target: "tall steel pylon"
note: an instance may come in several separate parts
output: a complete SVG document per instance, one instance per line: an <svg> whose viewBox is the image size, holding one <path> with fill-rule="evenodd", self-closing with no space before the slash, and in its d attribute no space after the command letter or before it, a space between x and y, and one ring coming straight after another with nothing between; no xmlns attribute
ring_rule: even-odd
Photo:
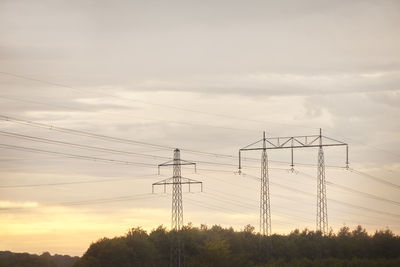
<svg viewBox="0 0 400 267"><path fill-rule="evenodd" d="M181 172L180 157L180 153L179 149L175 149L174 151L173 166L173 179L172 206L172 212L171 229L178 231L182 229L181 228L183 224L183 212L182 195Z"/></svg>
<svg viewBox="0 0 400 267"><path fill-rule="evenodd" d="M268 161L268 157L267 153L266 146L265 132L263 132L263 147L261 159L261 175L260 198L260 234L265 235L271 235L271 220L270 205L269 182Z"/></svg>
<svg viewBox="0 0 400 267"><path fill-rule="evenodd" d="M271 233L271 219L269 193L268 159L267 150L278 149L291 149L291 170L294 171L294 162L293 151L297 148L318 148L317 194L317 210L316 225L317 231L321 231L324 235L328 233L328 226L327 203L326 191L325 168L323 147L344 146L346 147L346 167L347 169L349 164L348 157L348 144L322 135L322 131L320 128L320 134L318 135L283 137L275 137L265 138L265 131L262 139L255 142L239 150L239 173L242 173L242 162L241 153L244 151L249 151L262 150L261 167L261 184L260 207L260 234L267 235ZM262 147L256 147L255 145L262 142Z"/></svg>
<svg viewBox="0 0 400 267"><path fill-rule="evenodd" d="M174 150L173 160L164 163L157 166L160 172L160 167L167 166L173 166L173 174L172 178L165 179L158 182L152 184L152 190L154 194L154 186L163 185L165 194L167 185L172 185L172 212L171 221L172 241L171 245L170 266L173 267L178 267L185 266L184 262L183 247L183 242L181 236L181 231L183 224L183 210L182 187L183 184L189 184L189 190L191 184L201 184L201 192L203 189L202 182L187 178L181 177L181 165L194 165L196 171L196 164L192 162L185 161L180 158L180 152L179 148Z"/></svg>
<svg viewBox="0 0 400 267"><path fill-rule="evenodd" d="M181 228L183 225L183 214L182 191L181 176L180 153L179 149L175 149L173 159L173 166L172 201L172 210L171 229L175 232L174 235L175 235L171 249L171 267L178 267L183 266L182 243L180 232Z"/></svg>
<svg viewBox="0 0 400 267"><path fill-rule="evenodd" d="M263 139L247 146L239 150L239 173L241 173L241 152L248 150L262 150L261 159L261 174L260 181L261 179L260 194L260 235L271 235L271 219L270 204L269 183L268 160L265 131L263 133ZM260 142L262 140L262 148L252 148L250 147Z"/></svg>
<svg viewBox="0 0 400 267"><path fill-rule="evenodd" d="M324 153L322 145L322 138L320 138L320 146L318 150L318 159L317 182L317 210L316 225L317 231L321 231L324 235L328 233L328 221L327 204L326 185L325 174L325 170ZM320 136L322 136L322 132L320 129Z"/></svg>

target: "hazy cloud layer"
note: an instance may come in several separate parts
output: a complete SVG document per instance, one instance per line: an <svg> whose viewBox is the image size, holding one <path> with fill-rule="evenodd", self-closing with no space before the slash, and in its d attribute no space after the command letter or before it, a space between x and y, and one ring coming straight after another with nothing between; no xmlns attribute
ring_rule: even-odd
<svg viewBox="0 0 400 267"><path fill-rule="evenodd" d="M238 229L247 224L258 225L259 180L237 175L237 159L193 153L189 150L237 155L238 149L260 138L264 129L269 137L317 134L321 126L324 134L350 143L350 165L395 184L399 184L400 130L400 5L398 1L254 1L248 3L243 1L16 1L0 0L0 114L52 125L182 149L182 158L199 162L197 175L190 169L183 169L184 176L204 181L205 193L184 194L185 222L231 225ZM2 144L59 152L63 154L36 153L0 147L0 209L4 208L0 221L2 230L12 225L12 231L0 232L0 250L6 250L82 254L90 242L102 236L120 235L130 227L141 225L147 229L163 224L169 227L171 195L159 195L146 199L67 207L62 203L150 193L152 183L170 176L172 169L165 169L159 177L156 166L172 156L172 151L150 146L122 144L59 132L51 127L39 127L1 120L2 131L73 143L148 154L154 157L115 154L0 135ZM313 229L315 220L315 179L287 171L290 151L271 151L269 155L271 171L271 205L273 212L273 231L286 232L296 227ZM378 216L372 212L341 205L331 200L329 204L329 221L334 230L345 225L363 224L371 231L388 226L399 234L399 220L391 216ZM398 189L345 170L327 168L327 179L332 182L400 202ZM391 213L397 213L398 207L328 186L328 198ZM315 177L316 167L298 163L316 164L316 150L295 151L296 169ZM344 149L325 149L327 165L344 166ZM151 164L147 167L77 159L66 154ZM259 176L259 153L250 153L244 172ZM306 195L287 190L287 186L306 191ZM209 194L223 194L224 200L211 199ZM246 207L238 207L237 202L245 203Z"/></svg>

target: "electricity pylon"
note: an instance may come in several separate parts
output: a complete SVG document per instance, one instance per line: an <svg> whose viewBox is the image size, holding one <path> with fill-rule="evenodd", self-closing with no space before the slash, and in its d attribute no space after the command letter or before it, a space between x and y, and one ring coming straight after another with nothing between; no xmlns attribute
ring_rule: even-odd
<svg viewBox="0 0 400 267"><path fill-rule="evenodd" d="M263 132L263 147L261 161L261 174L260 207L260 233L263 235L271 235L271 219L270 204L269 183L268 160L267 152L266 147L265 132Z"/></svg>
<svg viewBox="0 0 400 267"><path fill-rule="evenodd" d="M261 159L261 176L260 197L260 235L271 235L271 217L270 206L269 183L268 160L266 141L265 132L263 132L263 139L247 146L239 150L239 175L241 172L241 152L248 150L262 150ZM262 140L262 148L248 148L260 142Z"/></svg>
<svg viewBox="0 0 400 267"><path fill-rule="evenodd" d="M270 208L269 193L268 160L266 151L272 149L291 149L291 169L294 170L294 160L293 153L295 148L318 148L318 159L317 182L317 208L316 225L317 231L321 231L325 235L328 231L327 197L326 192L325 168L323 147L334 146L346 146L346 167L347 169L349 164L348 157L348 144L322 135L322 129L318 135L284 137L277 137L265 138L265 131L262 139L247 146L239 150L239 172L240 174L242 169L241 158L241 153L244 151L249 151L262 150L261 177L260 219L260 234L267 235L271 233ZM256 147L254 146L262 141L262 147Z"/></svg>
<svg viewBox="0 0 400 267"><path fill-rule="evenodd" d="M318 159L317 182L317 211L316 224L317 230L321 231L325 235L328 231L328 222L327 205L326 186L325 171L324 154L322 146L322 141L320 138L320 146L318 150Z"/></svg>
<svg viewBox="0 0 400 267"><path fill-rule="evenodd" d="M183 224L183 212L182 189L182 184L189 184L189 190L191 184L201 184L201 192L203 188L202 182L187 178L181 177L181 165L194 165L196 171L196 163L190 162L180 159L180 150L175 148L174 153L173 160L158 165L158 173L160 173L160 167L167 166L173 166L173 177L166 179L160 181L152 184L152 191L154 194L154 186L160 185L164 185L164 194L166 191L166 185L172 185L172 210L171 229L173 232L173 241L171 247L171 261L170 263L171 267L176 267L184 266L182 249L183 251L183 246L180 234Z"/></svg>

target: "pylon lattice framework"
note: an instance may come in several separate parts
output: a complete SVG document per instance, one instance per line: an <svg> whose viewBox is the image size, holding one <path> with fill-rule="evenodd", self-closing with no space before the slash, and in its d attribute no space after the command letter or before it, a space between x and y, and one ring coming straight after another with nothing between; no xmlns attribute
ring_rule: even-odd
<svg viewBox="0 0 400 267"><path fill-rule="evenodd" d="M201 184L201 191L203 191L203 187L202 182L187 178L181 177L181 165L194 165L196 171L196 164L192 162L181 160L180 155L180 150L175 148L172 162L170 161L164 163L157 166L160 172L160 167L167 166L173 166L173 174L172 178L165 179L158 182L152 184L152 191L154 194L154 186L158 186L160 185L164 186L164 194L166 191L166 185L172 185L172 202L171 225L171 230L174 232L173 235L171 247L171 261L170 263L171 267L176 267L184 266L183 255L183 245L180 234L183 224L183 209L182 188L182 184L189 184L189 190L191 184Z"/></svg>
<svg viewBox="0 0 400 267"><path fill-rule="evenodd" d="M269 188L268 161L267 150L274 149L291 149L291 166L293 171L294 164L293 151L296 148L319 148L318 155L317 188L317 212L316 225L317 231L321 231L325 235L328 231L327 201L326 192L325 169L323 147L334 146L346 146L346 167L347 169L349 164L348 157L348 144L322 135L322 131L320 128L320 134L318 135L283 137L277 137L265 138L265 131L262 139L240 149L239 152L239 173L242 173L242 162L241 153L245 151L251 151L262 150L261 171L261 184L260 207L260 233L264 235L269 235L271 232L271 216L270 211ZM261 147L256 147L254 146L260 142L264 145Z"/></svg>
<svg viewBox="0 0 400 267"><path fill-rule="evenodd" d="M328 232L328 221L327 204L326 187L325 172L324 153L321 145L318 152L318 160L317 183L317 210L316 225L318 230L325 234Z"/></svg>
<svg viewBox="0 0 400 267"><path fill-rule="evenodd" d="M183 224L183 215L182 192L181 175L180 156L180 152L177 148L174 152L173 165L173 180L172 207L172 218L171 222L172 222L171 228L175 230L180 230Z"/></svg>
<svg viewBox="0 0 400 267"><path fill-rule="evenodd" d="M261 175L260 198L260 233L263 235L271 235L271 218L270 205L269 182L268 161L268 157L266 148L265 135L264 131L263 140L263 147L261 159Z"/></svg>

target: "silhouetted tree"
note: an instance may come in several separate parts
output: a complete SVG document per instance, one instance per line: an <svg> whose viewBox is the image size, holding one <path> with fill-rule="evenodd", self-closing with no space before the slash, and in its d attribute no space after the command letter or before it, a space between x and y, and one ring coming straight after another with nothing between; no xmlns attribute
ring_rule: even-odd
<svg viewBox="0 0 400 267"><path fill-rule="evenodd" d="M42 255L34 255L26 253L13 253L8 251L0 252L0 267L60 267L69 267L73 265L78 259L78 257L73 257L61 255L56 255L52 256L47 252L42 253Z"/></svg>
<svg viewBox="0 0 400 267"><path fill-rule="evenodd" d="M226 229L216 225L210 227L203 225L199 228L189 225L183 227L180 233L184 246L183 250L186 266L215 266L228 267L243 266L249 267L262 266L400 266L400 237L393 234L390 230L376 231L374 235L369 235L360 225L351 231L348 227L342 227L336 235L332 231L327 235L306 229L302 231L296 229L288 235L279 235L263 236L254 233L254 227L248 225L241 231L236 232L231 228ZM164 227L160 226L149 234L140 228L131 229L124 237L118 237L111 239L104 238L92 244L86 253L74 266L79 267L97 266L101 267L158 266L169 266L169 258L173 232L168 232Z"/></svg>

